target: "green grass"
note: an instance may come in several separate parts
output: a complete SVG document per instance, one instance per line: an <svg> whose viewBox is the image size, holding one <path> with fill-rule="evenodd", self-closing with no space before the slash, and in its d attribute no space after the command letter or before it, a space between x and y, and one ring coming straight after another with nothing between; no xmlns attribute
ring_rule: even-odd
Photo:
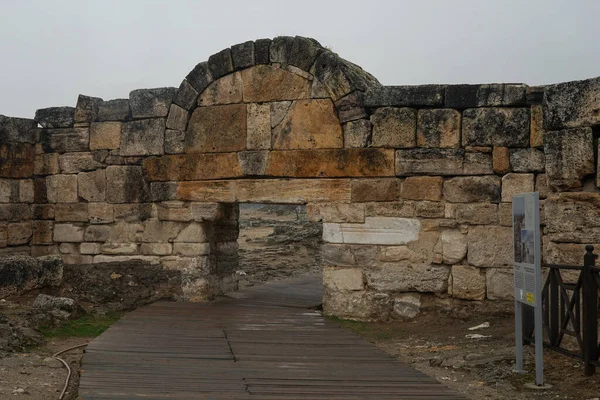
<svg viewBox="0 0 600 400"><path fill-rule="evenodd" d="M102 315L97 314L87 315L78 319L72 320L59 327L51 327L43 326L39 328L40 332L46 337L51 338L82 337L95 337L106 331L109 327L123 316L123 313L115 312L112 312Z"/></svg>
<svg viewBox="0 0 600 400"><path fill-rule="evenodd" d="M363 337L371 341L386 341L394 339L394 338L403 336L402 331L400 328L393 324L389 324L372 322L364 322L344 319L333 316L326 316L331 321L336 323L342 327L351 331L358 335Z"/></svg>

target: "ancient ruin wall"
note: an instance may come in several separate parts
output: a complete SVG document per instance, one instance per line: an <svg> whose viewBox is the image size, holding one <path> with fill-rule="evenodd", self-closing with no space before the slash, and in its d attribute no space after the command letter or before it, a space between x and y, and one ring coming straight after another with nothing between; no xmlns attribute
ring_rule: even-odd
<svg viewBox="0 0 600 400"><path fill-rule="evenodd" d="M511 196L516 193L538 190L542 199L544 260L550 263L580 263L585 243L600 243L600 201L594 125L600 124L600 78L536 88L518 84L381 86L374 77L307 38L281 37L240 44L215 54L192 70L178 88L133 90L128 99L105 100L81 95L76 106L37 110L35 120L0 117L0 248L1 253L61 254L65 263L90 263L140 259L184 272L184 299L195 301L234 287L232 273L237 266L237 204L241 202L307 204L310 219L323 222L325 311L336 315L362 319L412 315L422 293L448 294L458 299L510 299L512 294Z"/></svg>

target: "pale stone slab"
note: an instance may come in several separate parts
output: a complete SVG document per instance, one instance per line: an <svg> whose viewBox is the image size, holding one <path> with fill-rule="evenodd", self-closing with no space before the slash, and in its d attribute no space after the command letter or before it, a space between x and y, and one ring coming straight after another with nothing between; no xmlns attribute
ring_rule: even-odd
<svg viewBox="0 0 600 400"><path fill-rule="evenodd" d="M54 242L83 242L84 240L85 227L73 224L55 224L54 229Z"/></svg>
<svg viewBox="0 0 600 400"><path fill-rule="evenodd" d="M418 219L384 217L366 217L364 224L341 223L343 224L329 223L323 223L323 240L332 243L367 244L396 245L403 245L418 239L421 228L421 223Z"/></svg>
<svg viewBox="0 0 600 400"><path fill-rule="evenodd" d="M173 245L170 243L143 243L140 247L140 253L144 255L155 255L164 256L172 254L173 250Z"/></svg>
<svg viewBox="0 0 600 400"><path fill-rule="evenodd" d="M395 317L402 319L411 319L415 317L419 314L421 306L421 295L418 293L407 293L395 297L393 301L393 313Z"/></svg>
<svg viewBox="0 0 600 400"><path fill-rule="evenodd" d="M443 262L449 265L456 264L463 260L467 253L467 236L456 230L445 230L441 232L440 240L442 247L442 252Z"/></svg>
<svg viewBox="0 0 600 400"><path fill-rule="evenodd" d="M456 265L452 267L449 288L449 294L455 298L470 300L484 300L486 293L486 276L485 271L479 268L463 265Z"/></svg>
<svg viewBox="0 0 600 400"><path fill-rule="evenodd" d="M326 289L336 291L356 291L364 289L363 274L361 268L347 268L325 267L323 270L323 284Z"/></svg>
<svg viewBox="0 0 600 400"><path fill-rule="evenodd" d="M367 287L378 291L387 292L425 292L440 293L446 291L447 287L450 268L445 266L433 266L426 264L416 265L412 265L397 263L384 263L380 268L366 270L365 272Z"/></svg>

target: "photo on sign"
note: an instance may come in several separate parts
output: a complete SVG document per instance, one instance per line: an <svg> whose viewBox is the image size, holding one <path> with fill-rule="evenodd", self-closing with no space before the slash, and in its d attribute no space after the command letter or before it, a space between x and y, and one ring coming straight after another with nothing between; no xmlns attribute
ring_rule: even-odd
<svg viewBox="0 0 600 400"><path fill-rule="evenodd" d="M513 198L513 212L514 258L515 263L525 263L534 264L534 258L535 248L534 241L534 232L532 226L528 226L529 218L526 217L525 204L525 199L521 197Z"/></svg>

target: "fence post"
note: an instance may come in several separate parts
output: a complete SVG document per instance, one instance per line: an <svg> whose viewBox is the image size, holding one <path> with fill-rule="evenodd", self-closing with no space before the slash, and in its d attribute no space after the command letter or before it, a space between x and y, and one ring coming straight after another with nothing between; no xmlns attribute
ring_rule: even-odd
<svg viewBox="0 0 600 400"><path fill-rule="evenodd" d="M549 328L549 341L552 346L558 346L558 340L560 328L559 313L560 300L559 295L558 281L557 274L559 273L557 269L551 268L549 271L549 278L550 280L548 294L549 322L548 320Z"/></svg>
<svg viewBox="0 0 600 400"><path fill-rule="evenodd" d="M593 252L594 248L592 245L586 245L586 253L584 257L583 276L583 348L583 357L586 377L594 375L596 367L591 362L597 360L598 338L598 289L594 275L594 271L590 268L595 266L595 261L596 257Z"/></svg>

